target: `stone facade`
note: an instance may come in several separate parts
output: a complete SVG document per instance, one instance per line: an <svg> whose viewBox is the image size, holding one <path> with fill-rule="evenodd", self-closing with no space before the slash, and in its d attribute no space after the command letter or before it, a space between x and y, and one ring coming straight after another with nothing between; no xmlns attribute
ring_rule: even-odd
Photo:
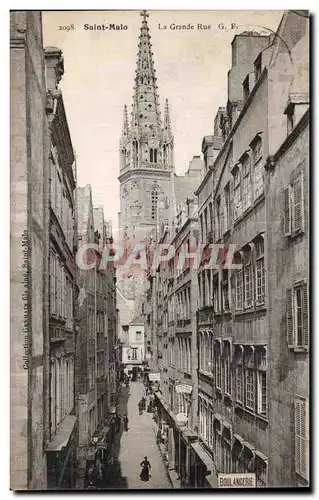
<svg viewBox="0 0 319 500"><path fill-rule="evenodd" d="M220 252L217 269L205 269L205 261L199 271L200 305L198 320L199 369L199 435L203 448L214 460L217 472L255 472L258 487L307 486L309 452L307 423L308 371L308 325L307 276L308 272L307 233L307 202L308 142L307 133L308 71L308 18L295 12L287 12L283 17L274 40L248 33L235 37L233 44L233 66L229 74L227 107L220 110L214 135L203 140L203 148L206 164L214 157L213 145L221 138L220 148L197 192L198 197L201 238L205 245L210 243L221 244L230 251L230 245L237 246L234 261L241 269L226 269L224 252ZM293 301L297 301L303 316L299 326ZM239 63L249 76L243 78L240 67L240 81L236 83L238 72L234 69ZM242 88L241 99L234 101L233 90ZM294 224L294 217L298 218L296 232L289 231L289 224Z"/></svg>
<svg viewBox="0 0 319 500"><path fill-rule="evenodd" d="M77 248L77 226L75 194L76 183L75 160L62 94L58 86L64 72L62 51L54 47L47 47L45 51L47 98L47 113L50 136L50 149L49 153L50 173L49 221L50 225L50 246L48 258L49 264L49 371L49 441L47 445L48 481L48 489L72 488L75 484L75 458L78 428L77 409L75 393L75 358L77 303L77 269L75 261L75 255Z"/></svg>
<svg viewBox="0 0 319 500"><path fill-rule="evenodd" d="M116 395L117 385L116 371L118 367L115 354L117 333L116 328L116 313L114 269L101 269L100 264L105 244L111 239L112 235L111 229L104 219L103 207L93 208L91 186L87 185L83 188L77 187L78 226L79 248L86 244L91 244L93 248L83 253L83 264L91 268L79 269L79 328L77 346L77 357L76 381L79 411L79 442L77 462L77 487L83 487L86 483L87 451L96 437L100 441L106 441L106 426L110 418L111 410ZM92 267L95 261L96 265Z"/></svg>
<svg viewBox="0 0 319 500"><path fill-rule="evenodd" d="M48 436L46 396L45 392L47 384L46 367L48 353L45 339L48 335L48 326L45 310L47 301L45 284L42 278L47 268L48 234L45 209L48 204L48 192L47 188L49 174L47 140L47 126L45 113L46 101L41 13L34 11L24 12L10 12L10 107L11 120L10 125L11 142L10 147L11 177L11 262L11 332L10 355L11 385L10 397L11 411L11 478L10 482L11 488L20 490L46 488L46 457L44 449Z"/></svg>
<svg viewBox="0 0 319 500"><path fill-rule="evenodd" d="M146 333L153 369L161 371L161 388L156 393L161 422L168 426L168 466L176 470L184 484L193 487L216 487L218 473L247 472L256 473L257 487L307 486L309 479L309 436L308 409L309 387L308 250L309 90L308 74L309 21L305 12L289 11L284 14L275 36L263 36L251 31L236 35L232 44L232 67L228 74L228 105L217 110L213 134L203 137L204 175L198 181L196 194L198 201L198 227L197 244L202 243L204 248L195 283L188 274L173 271L172 264L160 266L156 273L149 273L149 285L145 295ZM187 384L190 359L193 390L196 401L182 400L176 392L176 382ZM160 242L178 244L188 238L189 221L175 236L163 230ZM196 346L196 357L191 353L187 335L188 329L194 335L194 324L189 322L191 312L189 304L197 309L196 342L192 340L191 349ZM186 409L189 425L176 424L176 414ZM186 289L189 285L192 292L190 299Z"/></svg>

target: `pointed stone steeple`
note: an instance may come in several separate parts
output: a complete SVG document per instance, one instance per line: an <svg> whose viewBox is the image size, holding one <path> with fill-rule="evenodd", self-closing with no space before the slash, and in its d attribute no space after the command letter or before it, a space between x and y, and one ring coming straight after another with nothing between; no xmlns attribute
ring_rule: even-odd
<svg viewBox="0 0 319 500"><path fill-rule="evenodd" d="M123 146L127 143L129 134L129 129L128 116L127 107L126 105L124 106L123 117L122 133L121 138L121 146Z"/></svg>
<svg viewBox="0 0 319 500"><path fill-rule="evenodd" d="M168 100L167 98L165 102L164 115L164 120L163 135L164 141L170 142L172 139L171 125L170 118L169 107Z"/></svg>
<svg viewBox="0 0 319 500"><path fill-rule="evenodd" d="M145 10L141 14L143 19L139 37L137 67L136 71L133 101L132 127L144 135L154 136L161 125L158 97L154 64L153 59L152 45L150 41L149 26L148 28L147 18L149 15Z"/></svg>

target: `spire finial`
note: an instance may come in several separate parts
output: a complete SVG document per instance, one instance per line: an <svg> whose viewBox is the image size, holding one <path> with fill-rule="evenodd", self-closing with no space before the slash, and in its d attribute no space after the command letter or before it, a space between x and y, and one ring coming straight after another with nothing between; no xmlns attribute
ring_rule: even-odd
<svg viewBox="0 0 319 500"><path fill-rule="evenodd" d="M128 106L124 105L123 118L122 137L122 142L126 142L128 137L129 129L128 118L127 107Z"/></svg>
<svg viewBox="0 0 319 500"><path fill-rule="evenodd" d="M170 117L168 100L167 97L165 101L164 116L164 130L168 132L166 133L169 134L171 133L171 128Z"/></svg>
<svg viewBox="0 0 319 500"><path fill-rule="evenodd" d="M145 18L149 17L149 13L145 10L144 9L141 13L140 11L140 15L143 17L143 21L141 22L147 22L147 19Z"/></svg>

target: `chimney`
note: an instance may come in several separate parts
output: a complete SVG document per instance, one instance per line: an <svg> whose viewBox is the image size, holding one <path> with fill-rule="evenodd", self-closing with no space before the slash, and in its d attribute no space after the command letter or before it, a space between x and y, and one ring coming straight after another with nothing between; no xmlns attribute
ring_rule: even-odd
<svg viewBox="0 0 319 500"><path fill-rule="evenodd" d="M248 74L254 73L254 62L261 51L268 47L270 43L270 36L261 35L255 31L246 31L238 35L235 36L232 42L232 66L228 74L228 101L231 103L237 103L244 100L243 91L243 83Z"/></svg>

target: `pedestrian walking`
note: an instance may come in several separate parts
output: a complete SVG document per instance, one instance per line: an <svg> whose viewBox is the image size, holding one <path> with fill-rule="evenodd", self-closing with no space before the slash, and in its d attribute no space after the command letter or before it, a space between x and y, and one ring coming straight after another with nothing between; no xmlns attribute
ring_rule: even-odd
<svg viewBox="0 0 319 500"><path fill-rule="evenodd" d="M140 479L143 481L148 481L150 476L149 472L151 468L151 465L149 461L148 460L147 456L145 456L143 461L141 463L142 470L140 474Z"/></svg>

